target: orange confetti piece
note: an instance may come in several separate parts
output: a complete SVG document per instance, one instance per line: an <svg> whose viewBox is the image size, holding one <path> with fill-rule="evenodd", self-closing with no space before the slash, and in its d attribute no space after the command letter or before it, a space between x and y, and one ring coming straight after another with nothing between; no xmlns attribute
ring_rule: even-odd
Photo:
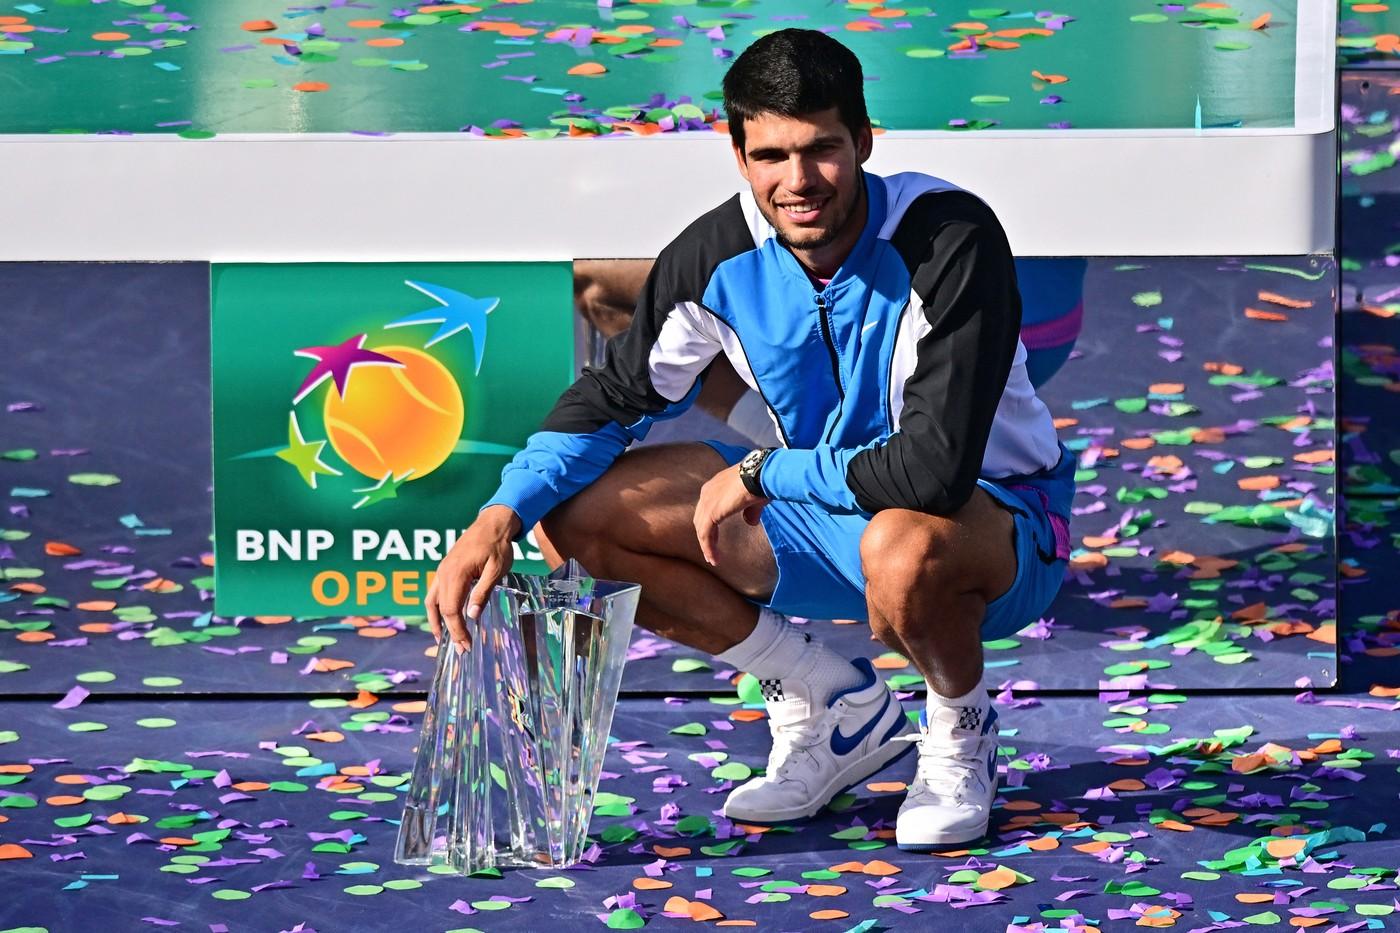
<svg viewBox="0 0 1400 933"><path fill-rule="evenodd" d="M1376 684L1373 684L1369 691L1372 696L1385 698L1392 697L1400 697L1400 687L1389 687ZM6 773L3 768L0 768L0 773Z"/></svg>
<svg viewBox="0 0 1400 933"><path fill-rule="evenodd" d="M0 26L10 26L23 24L27 22L27 17L17 16L0 16Z"/></svg>
<svg viewBox="0 0 1400 933"><path fill-rule="evenodd" d="M1115 780L1107 786L1114 791L1141 791L1146 789L1145 783L1140 780L1131 778Z"/></svg>
<svg viewBox="0 0 1400 933"><path fill-rule="evenodd" d="M408 714L417 714L425 712L427 707L426 700L416 700L412 701L405 701L393 704L391 708L396 712Z"/></svg>
<svg viewBox="0 0 1400 933"><path fill-rule="evenodd" d="M347 705L354 708L363 709L373 705L378 702L378 697L370 691L361 689L355 699L348 702Z"/></svg>
<svg viewBox="0 0 1400 933"><path fill-rule="evenodd" d="M865 20L858 20L846 23L845 27L848 31L861 32L866 32L883 31L884 27L879 24Z"/></svg>
<svg viewBox="0 0 1400 933"><path fill-rule="evenodd" d="M1304 637L1325 644L1336 645L1336 625L1325 625L1308 634Z"/></svg>
<svg viewBox="0 0 1400 933"><path fill-rule="evenodd" d="M1278 859L1292 858L1300 853L1307 846L1303 839L1288 839L1271 839L1265 844L1265 848L1269 855Z"/></svg>
<svg viewBox="0 0 1400 933"><path fill-rule="evenodd" d="M1204 369L1209 372L1217 372L1224 375L1238 375L1242 374L1244 370L1241 366L1234 364L1214 362L1205 362Z"/></svg>
<svg viewBox="0 0 1400 933"><path fill-rule="evenodd" d="M840 885L818 884L812 884L807 886L806 892L809 896L820 897L830 897L843 895L847 892L847 888Z"/></svg>
<svg viewBox="0 0 1400 933"><path fill-rule="evenodd" d="M99 41L123 41L130 38L129 34L121 32L99 32L92 35L93 39Z"/></svg>
<svg viewBox="0 0 1400 933"><path fill-rule="evenodd" d="M266 20L245 21L241 26L242 30L254 32L275 30L277 27L274 22Z"/></svg>
<svg viewBox="0 0 1400 933"><path fill-rule="evenodd" d="M742 709L731 712L729 717L732 721L741 722L752 722L759 721L766 718L766 712L759 710L746 710Z"/></svg>
<svg viewBox="0 0 1400 933"><path fill-rule="evenodd" d="M982 41L982 45L987 48L997 50L1009 50L1019 48L1020 44L1013 41L998 39L986 39Z"/></svg>
<svg viewBox="0 0 1400 933"><path fill-rule="evenodd" d="M370 47L374 47L378 48L385 47L396 47L401 46L405 43L403 39L392 37L381 37L367 40L365 44Z"/></svg>
<svg viewBox="0 0 1400 933"><path fill-rule="evenodd" d="M1160 558L1161 562L1179 565L1188 565L1194 563L1195 559L1195 555L1182 551L1177 550L1169 553Z"/></svg>
<svg viewBox="0 0 1400 933"><path fill-rule="evenodd" d="M0 774L29 774L33 772L33 766L28 764L9 764L7 765L0 765Z"/></svg>
<svg viewBox="0 0 1400 933"><path fill-rule="evenodd" d="M50 556L74 556L81 555L82 551L78 548L64 542L54 541L50 541L45 543L44 549L46 554Z"/></svg>
<svg viewBox="0 0 1400 933"><path fill-rule="evenodd" d="M78 774L65 774L56 776L54 779L56 783L68 785L85 785L91 783L86 776Z"/></svg>
<svg viewBox="0 0 1400 933"><path fill-rule="evenodd" d="M1044 74L1037 70L1032 72L1032 76L1037 79L1053 85L1067 82L1069 80L1066 76L1058 74Z"/></svg>
<svg viewBox="0 0 1400 933"><path fill-rule="evenodd" d="M866 785L868 790L874 793L888 793L901 792L907 790L907 783L898 781L893 781L889 782L873 782Z"/></svg>
<svg viewBox="0 0 1400 933"><path fill-rule="evenodd" d="M1109 844L1106 842L1097 840L1072 846L1074 850L1087 854L1093 854L1107 849Z"/></svg>
<svg viewBox="0 0 1400 933"><path fill-rule="evenodd" d="M643 24L628 24L616 27L616 32L620 34L633 36L650 34L655 31L655 27Z"/></svg>
<svg viewBox="0 0 1400 933"><path fill-rule="evenodd" d="M988 28L986 24L979 22L961 22L953 24L952 28L958 30L967 30L981 32L985 32Z"/></svg>
<svg viewBox="0 0 1400 933"><path fill-rule="evenodd" d="M197 844L197 841L191 838L170 836L172 837L164 837L159 840L160 844L178 846L187 846Z"/></svg>
<svg viewBox="0 0 1400 933"><path fill-rule="evenodd" d="M1317 450L1296 454L1293 459L1296 461L1310 464L1330 462L1334 460L1335 454L1333 450Z"/></svg>
<svg viewBox="0 0 1400 933"><path fill-rule="evenodd" d="M683 44L682 40L674 38L659 38L650 43L649 47L656 48L672 48L681 46Z"/></svg>
<svg viewBox="0 0 1400 933"><path fill-rule="evenodd" d="M816 920L829 920L844 919L850 916L847 912L837 909L823 909L809 914L810 918Z"/></svg>
<svg viewBox="0 0 1400 933"><path fill-rule="evenodd" d="M1008 811L1021 811L1038 810L1042 805L1035 801L1023 799L1012 799L1002 806L1002 809Z"/></svg>
<svg viewBox="0 0 1400 933"><path fill-rule="evenodd" d="M868 15L875 18L897 18L906 15L906 11L902 9L886 8L878 8L868 11Z"/></svg>
<svg viewBox="0 0 1400 933"><path fill-rule="evenodd" d="M23 643L42 643L54 639L54 634L49 632L38 631L32 632L23 632L16 635L16 640Z"/></svg>
<svg viewBox="0 0 1400 933"><path fill-rule="evenodd" d="M1077 426L1079 422L1078 418L1063 417L1053 419L1053 425L1058 431L1069 427Z"/></svg>
<svg viewBox="0 0 1400 933"><path fill-rule="evenodd" d="M344 741L345 737L342 733L334 731L325 731L307 734L306 738L317 741L329 743L338 743Z"/></svg>
<svg viewBox="0 0 1400 933"><path fill-rule="evenodd" d="M363 29L372 28L376 28L384 24L384 20L370 19L351 20L346 24L352 28L358 28Z"/></svg>
<svg viewBox="0 0 1400 933"><path fill-rule="evenodd" d="M1118 539L1114 536L1085 536L1081 539L1085 547L1094 548L1099 548L1111 546L1117 543Z"/></svg>
<svg viewBox="0 0 1400 933"><path fill-rule="evenodd" d="M607 68L599 62L584 62L568 69L568 75L596 77L607 73Z"/></svg>
<svg viewBox="0 0 1400 933"><path fill-rule="evenodd" d="M354 662L339 659L327 658L317 658L313 668L314 672L327 673L349 668L354 666Z"/></svg>
<svg viewBox="0 0 1400 933"><path fill-rule="evenodd" d="M835 865L829 866L828 870L837 873L858 872L862 872L865 867L863 863L856 861L849 861Z"/></svg>
<svg viewBox="0 0 1400 933"><path fill-rule="evenodd" d="M256 781L245 781L231 785L234 789L243 792L254 792L268 790L270 786L268 783Z"/></svg>
<svg viewBox="0 0 1400 933"><path fill-rule="evenodd" d="M68 795L56 795L45 798L45 802L52 806L70 806L84 803L86 799L80 796Z"/></svg>
<svg viewBox="0 0 1400 933"><path fill-rule="evenodd" d="M1354 5L1350 8L1352 12L1361 13L1374 13L1387 12L1389 8L1388 4L1378 3L1368 3L1366 4L1358 4Z"/></svg>
<svg viewBox="0 0 1400 933"><path fill-rule="evenodd" d="M906 668L909 664L908 660L900 656L881 656L871 662L872 666L877 669L892 670Z"/></svg>
<svg viewBox="0 0 1400 933"><path fill-rule="evenodd" d="M1271 18L1271 13L1265 12L1254 19L1251 23L1250 28L1254 30L1258 30L1263 28L1267 25Z"/></svg>
<svg viewBox="0 0 1400 933"><path fill-rule="evenodd" d="M1194 826L1174 820L1163 820L1156 825L1160 828L1180 832L1189 832L1194 831Z"/></svg>
<svg viewBox="0 0 1400 933"><path fill-rule="evenodd" d="M41 584L30 582L20 582L10 586L10 591L39 595L43 594L47 592L46 588Z"/></svg>
<svg viewBox="0 0 1400 933"><path fill-rule="evenodd" d="M271 625L284 624L292 621L292 616L254 616L253 619L260 624L265 625Z"/></svg>
<svg viewBox="0 0 1400 933"><path fill-rule="evenodd" d="M115 825L127 825L138 824L146 821L145 817L129 814L122 812L118 812L113 814L106 818L107 823Z"/></svg>
<svg viewBox="0 0 1400 933"><path fill-rule="evenodd" d="M86 633L99 634L105 634L111 632L113 628L112 623L86 623L79 626L79 630Z"/></svg>
<svg viewBox="0 0 1400 933"><path fill-rule="evenodd" d="M1279 477L1274 475L1263 475L1241 479L1236 483L1241 490L1254 491L1260 491L1273 489L1278 487L1281 481Z"/></svg>
<svg viewBox="0 0 1400 933"><path fill-rule="evenodd" d="M979 875L977 885L985 890L999 891L1017 884L1017 876L1010 870L1000 866L992 870Z"/></svg>
<svg viewBox="0 0 1400 933"><path fill-rule="evenodd" d="M1245 310L1245 316L1250 319L1274 322L1282 322L1290 320L1288 315L1278 312L1267 311L1248 307Z"/></svg>
<svg viewBox="0 0 1400 933"><path fill-rule="evenodd" d="M882 877L900 873L902 869L887 862L880 860L874 860L864 865L861 870L864 874Z"/></svg>
<svg viewBox="0 0 1400 933"><path fill-rule="evenodd" d="M103 612L110 611L116 607L116 602L108 600L92 600L81 602L76 605L77 609L85 611Z"/></svg>
<svg viewBox="0 0 1400 933"><path fill-rule="evenodd" d="M1148 436L1143 438L1129 438L1125 439L1121 442L1124 447L1134 450L1145 450L1155 446L1156 441ZM1106 450L1104 456L1116 456L1116 452L1111 453Z"/></svg>
<svg viewBox="0 0 1400 933"><path fill-rule="evenodd" d="M1090 553L1070 560L1069 565L1070 569L1075 570L1084 570L1101 569L1107 566L1109 562L1107 557L1098 553Z"/></svg>
<svg viewBox="0 0 1400 933"><path fill-rule="evenodd" d="M670 847L655 845L653 848L654 853L663 858L672 859L687 856L691 854L691 849L687 847Z"/></svg>
<svg viewBox="0 0 1400 933"><path fill-rule="evenodd" d="M1185 465L1178 457L1170 455L1160 455L1149 458L1148 465L1158 470L1165 472L1173 473L1179 471Z"/></svg>
<svg viewBox="0 0 1400 933"><path fill-rule="evenodd" d="M635 889L644 891L649 890L663 890L673 887L672 882L646 877L640 877L633 880L632 884Z"/></svg>
<svg viewBox="0 0 1400 933"><path fill-rule="evenodd" d="M33 858L32 853L19 844L11 843L0 844L0 860L7 860L27 858Z"/></svg>
<svg viewBox="0 0 1400 933"><path fill-rule="evenodd" d="M1257 300L1294 309L1302 309L1314 307L1314 302L1310 300L1293 299L1267 291L1259 291Z"/></svg>
<svg viewBox="0 0 1400 933"><path fill-rule="evenodd" d="M180 588L180 584L165 578L158 577L141 586L142 590L149 592L160 593L170 592Z"/></svg>
<svg viewBox="0 0 1400 933"><path fill-rule="evenodd" d="M1033 851L1052 851L1056 849L1060 846L1059 840L1054 837L1041 837L1027 841L1025 845Z"/></svg>
<svg viewBox="0 0 1400 933"><path fill-rule="evenodd" d="M394 637L398 634L394 628L374 626L367 626L357 630L357 635L361 637L377 639L381 639Z"/></svg>
<svg viewBox="0 0 1400 933"><path fill-rule="evenodd" d="M327 90L331 87L328 83L322 82L308 81L306 82L301 82L293 86L293 90L310 93L315 92L322 92Z"/></svg>
<svg viewBox="0 0 1400 933"><path fill-rule="evenodd" d="M1242 892L1235 895L1235 899L1240 903L1247 904L1270 903L1274 902L1274 895L1269 893L1257 892Z"/></svg>

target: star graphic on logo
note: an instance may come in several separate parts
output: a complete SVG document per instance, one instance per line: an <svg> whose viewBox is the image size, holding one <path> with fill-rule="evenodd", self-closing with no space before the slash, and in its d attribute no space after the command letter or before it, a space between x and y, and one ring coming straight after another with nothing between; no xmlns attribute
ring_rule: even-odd
<svg viewBox="0 0 1400 933"><path fill-rule="evenodd" d="M413 313L386 325L386 329L425 323L436 323L441 326L425 344L427 348L465 329L472 334L475 354L475 368L478 375L482 364L486 339L487 316L499 303L499 298L477 299L463 293L431 284L405 280L406 284L439 303L440 307Z"/></svg>
<svg viewBox="0 0 1400 933"><path fill-rule="evenodd" d="M317 485L317 474L340 476L340 472L324 464L320 459L320 455L326 444L325 440L307 443L301 433L295 411L290 413L288 447L277 453L277 457L295 466L305 482L314 490Z"/></svg>
<svg viewBox="0 0 1400 933"><path fill-rule="evenodd" d="M383 501L396 498L398 489L414 471L410 469L398 478L393 477L392 471L386 473L384 477L373 486L352 490L359 493L367 493L351 507L357 509Z"/></svg>
<svg viewBox="0 0 1400 933"><path fill-rule="evenodd" d="M294 351L294 355L317 360L317 364L311 371L293 399L294 406L328 377L333 379L338 393L343 399L351 370L358 365L384 365L402 367L403 363L388 356L362 348L368 335L360 334L334 346L317 346L304 348Z"/></svg>

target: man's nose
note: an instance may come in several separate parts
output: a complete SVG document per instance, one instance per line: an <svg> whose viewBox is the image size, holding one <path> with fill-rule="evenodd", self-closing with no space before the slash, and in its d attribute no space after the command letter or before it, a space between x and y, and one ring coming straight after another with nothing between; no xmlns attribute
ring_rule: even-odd
<svg viewBox="0 0 1400 933"><path fill-rule="evenodd" d="M799 194L808 189L814 181L816 176L815 169L811 162L804 154L794 153L789 157L786 175L785 186L790 192Z"/></svg>

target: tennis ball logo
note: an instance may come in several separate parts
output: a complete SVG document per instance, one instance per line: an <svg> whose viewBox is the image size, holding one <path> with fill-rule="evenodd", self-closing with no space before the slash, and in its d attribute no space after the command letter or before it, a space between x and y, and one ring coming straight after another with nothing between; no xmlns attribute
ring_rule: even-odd
<svg viewBox="0 0 1400 933"><path fill-rule="evenodd" d="M440 361L421 350L403 346L376 347L374 351L402 364L398 366L365 366L348 385L344 396L328 391L325 396L323 421L331 447L349 466L370 479L379 480L387 474L418 479L438 468L451 454L464 426L464 405L462 393L450 371Z"/></svg>
<svg viewBox="0 0 1400 933"><path fill-rule="evenodd" d="M458 449L465 424L464 395L452 371L429 351L431 347L465 330L473 341L475 372L479 374L484 356L487 316L499 302L497 298L478 299L444 287L406 280L406 285L433 299L438 306L405 316L383 326L385 330L428 324L438 325L435 333L421 348L397 341L367 348L368 333L360 333L338 344L304 347L293 354L316 362L293 398L288 427L288 447L274 452L278 458L293 465L307 485L316 490L319 475L340 476L344 473L322 459L327 444L347 467L377 482L354 492L364 494L352 507L356 509L395 497L401 484L433 473ZM321 406L321 423L326 438L306 440L296 407L327 383Z"/></svg>

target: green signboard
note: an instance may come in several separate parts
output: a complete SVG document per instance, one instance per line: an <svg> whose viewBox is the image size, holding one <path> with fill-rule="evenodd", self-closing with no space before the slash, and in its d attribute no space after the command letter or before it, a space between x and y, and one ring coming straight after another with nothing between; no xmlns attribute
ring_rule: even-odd
<svg viewBox="0 0 1400 933"><path fill-rule="evenodd" d="M417 264L215 264L212 269L212 364L216 611L225 615L419 614L431 571L495 489L502 467L538 425L573 376L572 269L569 263L425 263ZM540 553L528 544L517 552L516 570L543 571Z"/></svg>

